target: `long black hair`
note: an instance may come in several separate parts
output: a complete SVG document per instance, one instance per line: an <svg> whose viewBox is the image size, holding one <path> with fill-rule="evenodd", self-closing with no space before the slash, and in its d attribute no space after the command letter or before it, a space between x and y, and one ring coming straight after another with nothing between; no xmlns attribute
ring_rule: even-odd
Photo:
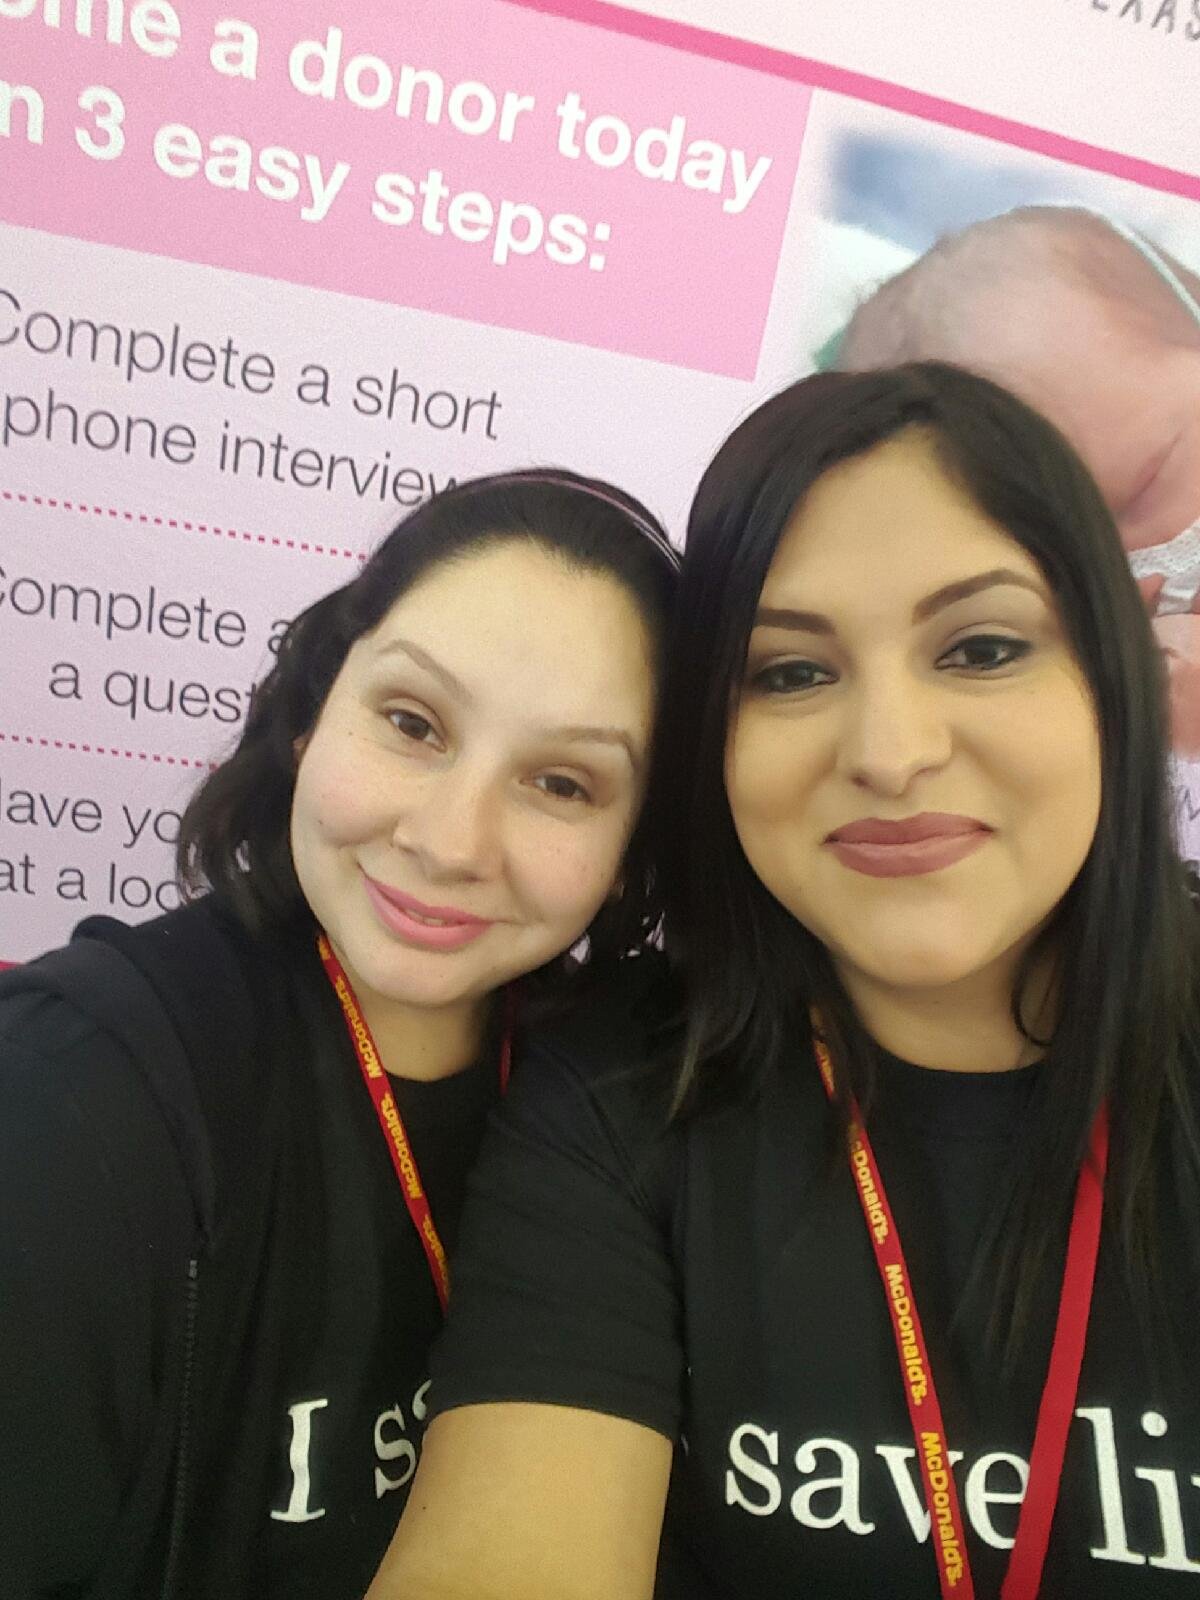
<svg viewBox="0 0 1200 1600"><path fill-rule="evenodd" d="M1039 1075L1007 1204L995 1230L993 1332L1008 1324L1009 1347L1025 1325L1037 1277L1060 1235L1097 1108L1108 1099L1113 1123L1108 1211L1136 1277L1153 1259L1156 1155L1164 1128L1183 1140L1193 1176L1198 1153L1189 1075L1198 1036L1196 918L1173 838L1167 745L1165 675L1110 513L1076 453L1051 425L1000 387L947 364L915 363L887 371L817 374L763 403L735 430L707 469L693 504L662 709L655 780L662 815L671 819L658 842L669 949L680 963L688 999L677 1106L682 1111L714 1094L747 1093L772 1070L811 1070L809 1008L818 1006L838 1064L835 1134L844 1131L850 1094L869 1104L876 1053L821 943L778 904L750 868L736 835L724 786L725 749L760 593L784 527L822 473L911 427L923 430L947 474L1035 560L1052 591L1068 638L1089 687L1099 727L1102 793L1096 834L1084 865L1018 977L1012 1011L1020 1026L1023 987L1040 954L1054 952L1062 1005L1053 1040L1054 1070Z"/></svg>
<svg viewBox="0 0 1200 1600"><path fill-rule="evenodd" d="M256 690L237 748L197 790L182 818L176 856L178 877L186 896L218 889L252 931L311 918L296 875L288 837L299 741L311 732L352 644L378 624L400 596L436 566L512 541L530 542L579 569L603 573L620 583L638 607L655 650L659 673L679 562L663 528L638 501L606 483L555 468L533 469L465 481L420 505L385 538L355 578L312 604L291 622L282 637L273 667ZM606 902L587 931L587 956L598 965L645 943L660 922L643 821L638 821L626 853L620 894ZM497 604L516 604L510 596L497 598Z"/></svg>

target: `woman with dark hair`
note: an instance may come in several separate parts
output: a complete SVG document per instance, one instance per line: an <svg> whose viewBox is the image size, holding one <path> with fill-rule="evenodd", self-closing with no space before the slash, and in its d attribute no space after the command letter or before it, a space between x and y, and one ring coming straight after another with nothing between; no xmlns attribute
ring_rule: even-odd
<svg viewBox="0 0 1200 1600"><path fill-rule="evenodd" d="M1170 1596L1200 1577L1200 1386L1187 1360L1200 1306L1196 1076L1200 1031L1196 911L1172 842L1161 666L1110 516L1079 459L1051 426L999 387L948 366L918 363L891 371L809 377L758 408L725 443L700 485L691 519L649 804L659 809L670 984L638 975L625 1004L565 1023L540 1043L478 1166L458 1260L457 1302L433 1362L433 1419L407 1515L372 1595L421 1600L631 1600L650 1594L673 1443L677 1449L658 1593L750 1597Z"/></svg>
<svg viewBox="0 0 1200 1600"><path fill-rule="evenodd" d="M291 623L232 756L204 782L183 817L177 859L190 904L139 928L91 918L68 946L0 979L0 1587L4 1600L238 1600L359 1600L386 1547L414 1472L425 1413L427 1347L441 1320L464 1186L487 1114L533 1021L643 947L658 923L639 815L677 556L642 505L600 481L545 469L462 483L421 507L389 536L354 579Z"/></svg>

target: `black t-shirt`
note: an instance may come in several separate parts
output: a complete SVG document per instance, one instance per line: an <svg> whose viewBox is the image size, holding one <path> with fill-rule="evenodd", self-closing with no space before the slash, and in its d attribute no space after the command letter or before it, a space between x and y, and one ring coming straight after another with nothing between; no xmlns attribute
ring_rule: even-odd
<svg viewBox="0 0 1200 1600"><path fill-rule="evenodd" d="M271 1134L250 1142L266 1207L254 1224L261 1251L232 1292L199 1264L200 1314L218 1312L218 1330L192 1380L195 1409L187 1538L176 1593L212 1600L358 1600L378 1566L402 1510L425 1423L426 1351L442 1320L434 1289L335 998L307 939L281 947L273 971L280 989L249 997L266 1016L292 1010L301 1024L286 1039L266 1033L254 1041L255 1106L278 1108ZM27 994L0 1001L0 1514L4 1600L84 1595L123 1515L160 1408L175 1403L186 1285L194 1242L190 1197L172 1135L129 1053L63 998ZM494 1058L435 1083L391 1080L445 1244L453 1248L465 1183L498 1082Z"/></svg>
<svg viewBox="0 0 1200 1600"><path fill-rule="evenodd" d="M272 1380L277 1486L270 1505L263 1570L264 1592L273 1598L309 1596L314 1600L358 1599L378 1567L404 1505L425 1424L428 1350L442 1320L427 1260L408 1213L381 1130L330 987L321 971L296 988L312 1046L310 1067L312 1188L297 1226L276 1238L277 1269L292 1280L282 1293L295 1323L283 1330L269 1324L254 1331L255 1344L278 1348L281 1359ZM390 1079L444 1246L453 1251L466 1182L499 1081L495 1061L491 1060L438 1082Z"/></svg>
<svg viewBox="0 0 1200 1600"><path fill-rule="evenodd" d="M829 1107L808 1053L768 1080L759 1097L665 1128L666 1087L642 1063L641 1031L609 1014L580 1020L536 1048L496 1120L470 1188L450 1322L434 1353L433 1410L504 1398L566 1404L629 1417L679 1441L660 1581L661 1596L905 1600L938 1594L929 1525L893 1337L870 1242L846 1161L830 1162ZM886 1059L870 1125L922 1309L955 1462L978 1595L997 1596L1013 1537L1057 1305L1062 1254L1050 1265L1020 1361L1010 1377L984 1355L983 1297L961 1297L1036 1076L1055 1063L1001 1075L935 1072ZM1185 1363L1200 1307L1195 1216L1180 1217L1163 1253L1171 1265L1160 1306L1184 1359L1145 1353L1111 1239L1103 1238L1092 1319L1042 1596L1094 1600L1200 1593L1200 1381Z"/></svg>

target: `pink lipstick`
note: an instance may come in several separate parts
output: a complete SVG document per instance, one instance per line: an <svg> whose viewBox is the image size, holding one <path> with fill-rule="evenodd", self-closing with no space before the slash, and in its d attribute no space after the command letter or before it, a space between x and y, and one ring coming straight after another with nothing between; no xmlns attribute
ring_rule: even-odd
<svg viewBox="0 0 1200 1600"><path fill-rule="evenodd" d="M898 821L868 818L837 828L824 840L841 863L852 870L874 877L917 876L949 867L971 854L991 837L992 830L976 819L956 814L924 813Z"/></svg>
<svg viewBox="0 0 1200 1600"><path fill-rule="evenodd" d="M364 873L363 880L367 896L378 919L386 929L406 943L430 950L453 951L466 947L494 924L453 907L430 906L396 889L378 882Z"/></svg>

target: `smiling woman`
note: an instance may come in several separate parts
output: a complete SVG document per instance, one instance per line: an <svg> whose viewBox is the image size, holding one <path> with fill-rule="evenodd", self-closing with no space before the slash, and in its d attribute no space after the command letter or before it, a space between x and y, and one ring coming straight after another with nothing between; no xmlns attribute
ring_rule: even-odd
<svg viewBox="0 0 1200 1600"><path fill-rule="evenodd" d="M474 1059L489 997L508 980L543 966L575 942L609 893L639 804L654 707L654 648L641 614L609 572L569 565L558 552L530 539L469 550L418 580L371 631L353 644L300 759L291 816L291 853L304 897L338 951L387 1060L391 1040L413 1076L423 1076L427 1059L402 1043L416 1016L438 1013L435 1071L453 1034L464 1061Z"/></svg>
<svg viewBox="0 0 1200 1600"><path fill-rule="evenodd" d="M432 1420L415 1488L372 1600L648 1600L666 1500L658 1600L860 1600L1168 1596L1200 1569L1200 1392L1187 1362L1200 1309L1200 944L1190 886L1169 835L1163 674L1113 520L1079 458L1048 423L994 384L944 365L808 378L760 406L725 443L700 484L691 516L650 791L677 987L637 980L544 1036L499 1114L464 1220L455 1303L433 1363Z"/></svg>
<svg viewBox="0 0 1200 1600"><path fill-rule="evenodd" d="M901 1056L935 1066L986 1067L1013 1065L1012 1021L1002 1003L998 1035L977 1003L989 971L1006 995L1015 951L1027 944L1075 880L1094 838L1100 802L1100 734L1087 685L1039 566L942 469L932 436L913 428L823 474L785 527L767 577L748 646L745 681L726 756L726 788L740 845L757 877L832 955L843 983L874 1036ZM936 1043L913 1012L912 985L924 990L944 1023ZM950 998L958 981L970 983L973 1024L965 1037ZM818 597L822 614L796 609Z"/></svg>
<svg viewBox="0 0 1200 1600"><path fill-rule="evenodd" d="M289 625L232 756L205 781L181 819L177 861L191 904L135 929L94 917L68 946L0 979L0 1585L5 1600L71 1592L115 1600L358 1600L380 1560L413 1476L426 1411L428 1346L440 1322L464 1190L488 1114L536 1021L647 945L658 921L640 816L676 558L661 529L639 503L599 481L547 469L460 484L424 504L385 540L358 575ZM62 1495L55 1444L72 1437L72 1494Z"/></svg>

